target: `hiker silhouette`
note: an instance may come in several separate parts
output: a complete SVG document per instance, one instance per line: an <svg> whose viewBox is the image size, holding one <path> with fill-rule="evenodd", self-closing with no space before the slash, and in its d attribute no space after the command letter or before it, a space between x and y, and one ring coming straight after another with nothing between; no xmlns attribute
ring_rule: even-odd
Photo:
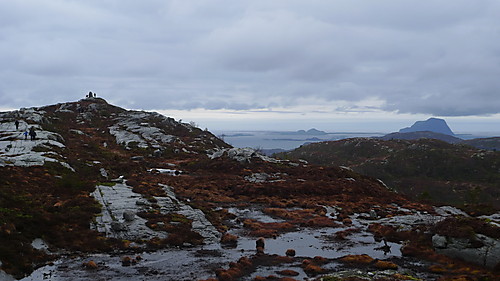
<svg viewBox="0 0 500 281"><path fill-rule="evenodd" d="M36 139L36 135L37 135L35 131L35 128L32 126L29 131L29 135L30 135L32 141Z"/></svg>

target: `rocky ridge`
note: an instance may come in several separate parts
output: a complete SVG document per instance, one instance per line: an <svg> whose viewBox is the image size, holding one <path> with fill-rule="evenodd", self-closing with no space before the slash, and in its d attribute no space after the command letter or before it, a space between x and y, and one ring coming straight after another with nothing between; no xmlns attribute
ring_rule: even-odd
<svg viewBox="0 0 500 281"><path fill-rule="evenodd" d="M99 277L111 280L135 280L139 276L153 280L175 279L180 280L272 280L277 274L283 281L298 278L338 278L344 280L377 276L378 280L406 280L410 278L452 280L459 275L474 279L497 276L492 270L438 254L432 246L432 234L450 235L434 230L434 226L452 215L448 211L413 202L388 190L380 181L359 174L347 168L314 166L299 161L279 160L262 155L251 149L234 149L210 133L155 113L123 110L97 98L88 98L79 101L0 114L1 144L0 161L0 269L17 278L42 279L49 275L52 280L87 280ZM37 129L38 139L33 141L22 139L21 130L32 125ZM266 242L255 249L257 237L266 237ZM21 120L19 132L13 129L14 120ZM414 258L421 263L415 266ZM495 217L492 222L500 223Z"/></svg>

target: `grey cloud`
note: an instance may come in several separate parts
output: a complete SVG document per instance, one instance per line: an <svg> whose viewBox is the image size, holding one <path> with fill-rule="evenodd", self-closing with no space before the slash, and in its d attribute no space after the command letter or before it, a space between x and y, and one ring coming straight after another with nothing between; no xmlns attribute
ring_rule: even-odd
<svg viewBox="0 0 500 281"><path fill-rule="evenodd" d="M2 84L0 101L8 107L39 105L79 98L91 90L122 106L145 109L193 109L197 108L241 110L323 105L350 104L337 107L341 111L378 109L406 113L422 113L441 116L476 115L498 113L499 104L500 44L498 28L500 24L500 2L492 0L454 0L416 1L385 0L377 1L345 0L332 1L320 0L233 1L217 0L183 1L179 0L123 1L4 1L0 3L0 77ZM359 102L372 99L381 100L385 104L358 107Z"/></svg>

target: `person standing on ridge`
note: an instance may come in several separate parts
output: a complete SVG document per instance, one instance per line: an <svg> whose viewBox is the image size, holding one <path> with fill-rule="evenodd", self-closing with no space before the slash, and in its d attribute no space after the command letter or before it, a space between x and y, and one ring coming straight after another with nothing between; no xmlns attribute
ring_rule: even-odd
<svg viewBox="0 0 500 281"><path fill-rule="evenodd" d="M20 124L18 120L15 121L16 131L17 131L19 127L19 123Z"/></svg>
<svg viewBox="0 0 500 281"><path fill-rule="evenodd" d="M32 141L36 139L36 135L35 128L32 126L30 129L29 134L31 138Z"/></svg>

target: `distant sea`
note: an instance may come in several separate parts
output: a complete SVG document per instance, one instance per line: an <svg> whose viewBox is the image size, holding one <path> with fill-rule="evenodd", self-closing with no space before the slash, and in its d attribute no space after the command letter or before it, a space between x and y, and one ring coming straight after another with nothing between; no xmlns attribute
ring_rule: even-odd
<svg viewBox="0 0 500 281"><path fill-rule="evenodd" d="M278 149L291 150L301 146L302 145L314 142L342 140L340 139L359 137L380 137L389 133L387 132L340 132L320 134L307 134L289 131L213 131L217 136L224 139L224 141L235 147L242 148L247 147L263 149ZM466 139L489 137L494 136L486 133L482 134L465 134L456 134L456 136L465 140Z"/></svg>
<svg viewBox="0 0 500 281"><path fill-rule="evenodd" d="M265 149L280 149L289 150L294 149L308 143L326 141L330 141L356 137L377 137L385 135L387 133L358 132L315 134L300 134L296 132L268 131L221 131L219 132L215 132L217 136L223 138L225 142L231 144L232 146L241 148L246 147Z"/></svg>

